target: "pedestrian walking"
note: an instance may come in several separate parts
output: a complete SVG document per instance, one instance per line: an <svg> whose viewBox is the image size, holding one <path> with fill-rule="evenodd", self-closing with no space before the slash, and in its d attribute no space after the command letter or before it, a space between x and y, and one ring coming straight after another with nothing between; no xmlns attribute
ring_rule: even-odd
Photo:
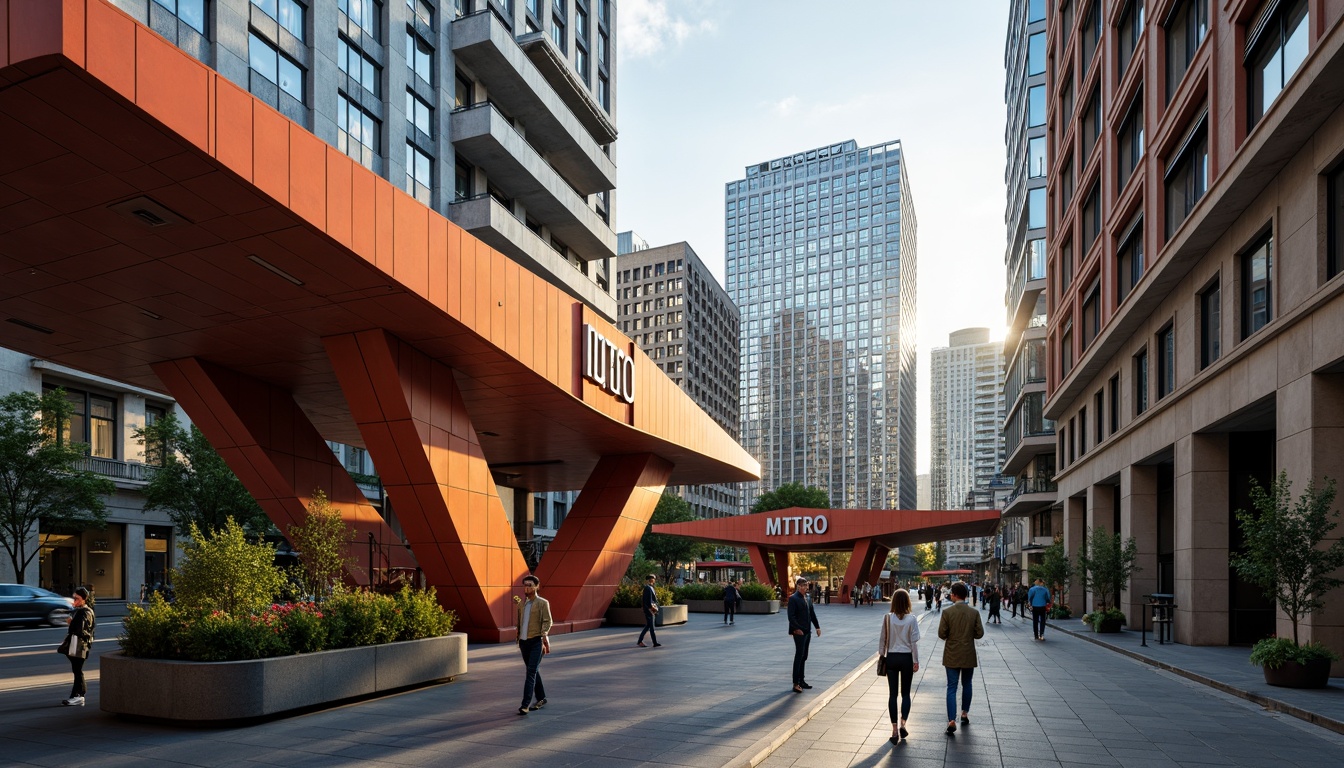
<svg viewBox="0 0 1344 768"><path fill-rule="evenodd" d="M793 664L793 692L798 693L813 687L805 681L805 663L808 657L811 636L809 632L811 627L815 627L817 637L821 637L821 629L813 607L806 595L807 579L800 576L795 583L795 592L789 598L787 613L790 634L794 640L795 650Z"/></svg>
<svg viewBox="0 0 1344 768"><path fill-rule="evenodd" d="M1031 608L1033 624L1033 635L1037 641L1043 641L1051 598L1049 590L1044 586L1043 579L1037 578L1026 596Z"/></svg>
<svg viewBox="0 0 1344 768"><path fill-rule="evenodd" d="M872 596L874 603L880 603L884 601L881 585L880 583L873 585Z"/></svg>
<svg viewBox="0 0 1344 768"><path fill-rule="evenodd" d="M885 616L880 638L879 652L885 657L886 670L889 692L888 707L892 731L890 742L894 744L909 737L906 726L911 707L911 687L913 674L919 670L918 642L920 638L918 623L912 612L911 599L907 591L898 589L892 594L890 612ZM900 706L898 715L898 693Z"/></svg>
<svg viewBox="0 0 1344 768"><path fill-rule="evenodd" d="M986 622L989 623L1001 624L1001 611L1002 595L997 586L991 583L985 595L985 602L988 609Z"/></svg>
<svg viewBox="0 0 1344 768"><path fill-rule="evenodd" d="M66 706L84 706L87 689L83 669L89 655L95 634L96 620L93 609L93 603L89 590L81 586L74 590L72 596L74 607L67 620L68 626L67 635L57 650L69 659L73 675L73 683L70 697L61 702Z"/></svg>
<svg viewBox="0 0 1344 768"><path fill-rule="evenodd" d="M972 699L972 685L974 670L979 665L974 641L983 637L983 627L979 612L964 603L968 591L964 584L958 583L953 585L950 591L951 606L941 617L938 632L939 639L945 640L943 658L947 679L947 704L948 722L946 733L953 736L957 728L957 690L959 683L961 688L960 723L969 726L969 709Z"/></svg>
<svg viewBox="0 0 1344 768"><path fill-rule="evenodd" d="M923 595L925 600L926 610L932 610L933 606L933 597L934 591L932 585L925 583L927 584L922 585Z"/></svg>
<svg viewBox="0 0 1344 768"><path fill-rule="evenodd" d="M724 624L732 626L735 622L735 614L738 603L740 600L740 591L737 582L730 582L724 589Z"/></svg>
<svg viewBox="0 0 1344 768"><path fill-rule="evenodd" d="M943 593L942 585L938 585L934 587L934 599L937 610L941 612L942 593Z"/></svg>
<svg viewBox="0 0 1344 768"><path fill-rule="evenodd" d="M539 580L533 575L523 577L522 583L525 599L516 598L516 622L519 649L526 668L522 701L517 715L524 716L533 711L543 708L547 703L540 667L542 657L550 652L548 633L552 625L552 618L548 601L538 595Z"/></svg>
<svg viewBox="0 0 1344 768"><path fill-rule="evenodd" d="M655 618L659 610L654 586L656 579L656 575L650 574L646 578L646 582L642 597L642 605L645 618L645 624L637 641L637 647L648 647L644 642L645 634L649 635L654 647L660 647L661 643L656 640L656 633L654 629Z"/></svg>

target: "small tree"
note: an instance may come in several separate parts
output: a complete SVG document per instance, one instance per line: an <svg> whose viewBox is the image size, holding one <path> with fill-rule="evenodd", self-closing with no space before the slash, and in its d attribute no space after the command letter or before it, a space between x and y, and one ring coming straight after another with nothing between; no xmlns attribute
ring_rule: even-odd
<svg viewBox="0 0 1344 768"><path fill-rule="evenodd" d="M1281 472L1267 492L1255 479L1251 480L1252 510L1236 510L1236 518L1241 526L1245 542L1244 549L1232 557L1231 564L1242 577L1271 593L1292 624L1294 646L1299 646L1299 623L1302 618L1323 610L1325 594L1344 583L1331 575L1344 564L1344 539L1336 539L1327 548L1321 546L1337 525L1338 512L1330 511L1336 495L1335 482L1327 478L1323 489L1310 482L1293 506L1290 485L1286 472Z"/></svg>
<svg viewBox="0 0 1344 768"><path fill-rule="evenodd" d="M798 555L796 564L799 569L805 571L825 571L828 584L833 579L836 572L843 572L848 567L852 554L848 552L817 552L815 553L803 553Z"/></svg>
<svg viewBox="0 0 1344 768"><path fill-rule="evenodd" d="M214 611L218 610L230 614L244 614L261 610L275 600L286 582L281 570L274 565L275 547L265 542L250 543L241 525L228 517L218 531L202 531L195 521L187 522L189 538L182 545L184 558L180 568L174 570L177 602L188 610Z"/></svg>
<svg viewBox="0 0 1344 768"><path fill-rule="evenodd" d="M626 580L633 583L642 583L648 575L656 573L658 569L658 564L651 561L645 556L642 544L637 546L632 560L625 575Z"/></svg>
<svg viewBox="0 0 1344 768"><path fill-rule="evenodd" d="M664 580L669 580L678 563L712 555L712 545L677 535L651 533L652 526L661 524L693 521L697 519L689 503L674 494L664 493L658 503L640 544L646 559L656 564L661 568Z"/></svg>
<svg viewBox="0 0 1344 768"><path fill-rule="evenodd" d="M935 543L916 544L915 553L915 563L920 571L927 571L938 570L938 545Z"/></svg>
<svg viewBox="0 0 1344 768"><path fill-rule="evenodd" d="M751 508L751 513L757 513L794 507L824 509L830 509L829 497L825 491L813 486L805 486L800 482L782 484L776 490L766 492L759 497Z"/></svg>
<svg viewBox="0 0 1344 768"><path fill-rule="evenodd" d="M53 389L41 395L26 391L13 392L0 398L0 540L10 560L17 583L24 583L26 569L41 548L30 546L31 539L40 527L50 530L54 528L74 529L105 526L106 515L103 497L116 491L113 481L81 468L87 456L89 446L64 439L74 409L62 389Z"/></svg>
<svg viewBox="0 0 1344 768"><path fill-rule="evenodd" d="M184 428L172 413L134 433L136 437L145 447L147 461L162 463L145 488L145 510L164 510L176 525L179 533L186 534L193 522L205 533L220 530L229 518L238 521L251 532L260 536L270 529L270 522L258 504L196 426Z"/></svg>
<svg viewBox="0 0 1344 768"><path fill-rule="evenodd" d="M1059 594L1058 602L1065 603L1069 583L1073 575L1073 566L1066 554L1063 541L1061 536L1056 536L1052 544L1043 551L1040 563L1029 568L1029 574L1032 579L1040 578Z"/></svg>
<svg viewBox="0 0 1344 768"><path fill-rule="evenodd" d="M307 508L304 524L289 527L289 540L299 553L299 583L305 595L316 597L328 597L339 587L344 570L355 562L355 558L348 555L350 543L356 533L353 527L345 523L339 511L333 508L324 492L317 490Z"/></svg>
<svg viewBox="0 0 1344 768"><path fill-rule="evenodd" d="M1137 565L1137 543L1133 537L1122 543L1120 533L1110 534L1104 528L1094 527L1089 530L1086 545L1078 552L1076 569L1081 578L1083 588L1092 592L1097 603L1097 612L1104 614L1113 608L1116 595L1121 591L1133 574L1141 570Z"/></svg>

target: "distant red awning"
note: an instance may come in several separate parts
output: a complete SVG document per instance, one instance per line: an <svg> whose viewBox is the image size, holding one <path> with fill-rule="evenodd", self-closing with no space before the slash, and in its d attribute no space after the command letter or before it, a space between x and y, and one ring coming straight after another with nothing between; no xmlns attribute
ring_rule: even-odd
<svg viewBox="0 0 1344 768"><path fill-rule="evenodd" d="M699 562L695 563L696 569L721 568L751 568L753 564L745 562L713 561Z"/></svg>
<svg viewBox="0 0 1344 768"><path fill-rule="evenodd" d="M951 570L945 570L925 571L921 572L921 576L940 576L963 575L973 575L975 571L964 569L955 569Z"/></svg>

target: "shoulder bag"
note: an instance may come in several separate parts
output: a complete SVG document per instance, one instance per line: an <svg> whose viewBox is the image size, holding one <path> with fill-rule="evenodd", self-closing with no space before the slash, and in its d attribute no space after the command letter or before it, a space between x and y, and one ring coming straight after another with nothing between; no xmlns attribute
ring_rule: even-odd
<svg viewBox="0 0 1344 768"><path fill-rule="evenodd" d="M890 613L884 619L884 624L881 636L881 653L878 658L876 670L878 676L887 676L887 667L886 658L888 646L888 636L890 621Z"/></svg>

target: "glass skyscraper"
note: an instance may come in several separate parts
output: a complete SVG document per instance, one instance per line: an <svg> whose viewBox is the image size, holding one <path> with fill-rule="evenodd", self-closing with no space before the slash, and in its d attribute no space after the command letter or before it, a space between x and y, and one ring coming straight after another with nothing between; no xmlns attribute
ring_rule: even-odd
<svg viewBox="0 0 1344 768"><path fill-rule="evenodd" d="M833 508L916 508L916 221L899 140L862 149L852 140L748 166L744 178L727 183L725 205L727 290L741 311L741 442L762 464L762 483L745 485L741 503L748 508L762 492L793 481L827 489Z"/></svg>

